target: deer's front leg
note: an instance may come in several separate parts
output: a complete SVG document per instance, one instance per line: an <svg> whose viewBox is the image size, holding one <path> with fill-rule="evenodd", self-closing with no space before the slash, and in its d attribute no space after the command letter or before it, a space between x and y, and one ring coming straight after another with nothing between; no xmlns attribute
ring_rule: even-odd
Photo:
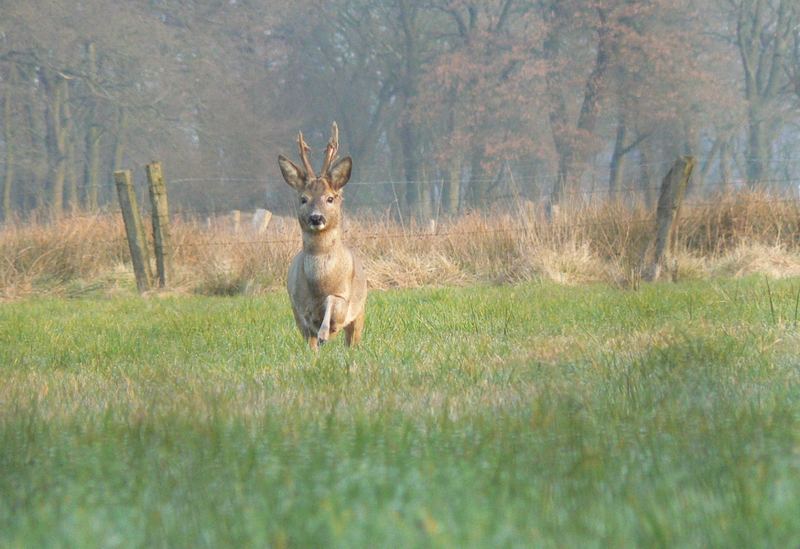
<svg viewBox="0 0 800 549"><path fill-rule="evenodd" d="M347 302L343 297L332 295L325 297L323 319L318 332L317 337L320 345L324 344L330 337L341 329L343 324L347 309Z"/></svg>
<svg viewBox="0 0 800 549"><path fill-rule="evenodd" d="M322 345L330 338L330 324L335 300L334 296L329 295L325 299L325 309L323 318L317 337L319 344Z"/></svg>

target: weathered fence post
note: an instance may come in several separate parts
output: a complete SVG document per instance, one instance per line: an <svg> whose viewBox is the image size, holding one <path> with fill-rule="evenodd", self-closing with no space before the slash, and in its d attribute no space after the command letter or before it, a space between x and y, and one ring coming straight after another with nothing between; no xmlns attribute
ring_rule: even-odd
<svg viewBox="0 0 800 549"><path fill-rule="evenodd" d="M144 229L139 212L132 181L132 175L130 170L120 170L113 173L123 218L138 290L142 293L150 289L152 281L152 275Z"/></svg>
<svg viewBox="0 0 800 549"><path fill-rule="evenodd" d="M235 210L231 210L231 221L232 229L235 234L238 234L240 230L241 214L240 210L233 209Z"/></svg>
<svg viewBox="0 0 800 549"><path fill-rule="evenodd" d="M259 234L265 233L267 229L272 216L272 213L268 210L260 208L256 210L253 218L252 223L254 230Z"/></svg>
<svg viewBox="0 0 800 549"><path fill-rule="evenodd" d="M669 258L674 252L676 224L684 194L695 164L695 159L689 155L679 158L663 180L658 201L656 213L656 226L655 249L652 263L646 273L646 279L651 281L658 279Z"/></svg>
<svg viewBox="0 0 800 549"><path fill-rule="evenodd" d="M166 186L164 181L160 162L153 162L145 166L149 185L149 193L152 206L152 219L157 271L158 271L159 287L164 288L171 282L173 273L172 264L173 251L171 245L171 240L167 194Z"/></svg>

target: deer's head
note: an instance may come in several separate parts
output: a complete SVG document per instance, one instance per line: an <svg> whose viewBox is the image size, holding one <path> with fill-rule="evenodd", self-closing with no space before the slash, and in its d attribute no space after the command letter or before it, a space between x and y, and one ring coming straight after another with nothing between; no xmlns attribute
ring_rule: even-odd
<svg viewBox="0 0 800 549"><path fill-rule="evenodd" d="M335 121L332 126L331 138L328 143L322 169L319 177L315 174L308 156L309 150L301 131L298 136L298 143L302 168L295 164L283 155L278 156L281 172L286 182L298 192L298 216L303 232L321 232L338 226L341 218L342 189L350 178L352 167L352 159L348 157L336 160L338 149L338 128Z"/></svg>

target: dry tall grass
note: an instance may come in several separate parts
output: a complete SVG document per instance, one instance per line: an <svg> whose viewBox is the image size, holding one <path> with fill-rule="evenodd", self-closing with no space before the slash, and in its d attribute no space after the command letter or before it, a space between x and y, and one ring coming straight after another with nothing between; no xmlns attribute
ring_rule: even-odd
<svg viewBox="0 0 800 549"><path fill-rule="evenodd" d="M468 284L478 282L499 283L544 278L567 284L602 282L627 285L638 278L644 255L652 244L653 214L642 206L611 204L564 206L555 218L547 220L543 213L528 203L506 212L474 213L440 223L434 232L427 226L402 225L380 218L347 219L346 239L364 258L371 287L381 288ZM8 223L0 229L0 298L9 299L32 294L78 295L88 292L132 291L133 281L122 222L118 214L75 215L48 222ZM684 205L681 215L676 252L680 277L699 277L723 275L739 276L756 272L776 277L800 275L800 202L766 194L747 192L722 196ZM183 219L172 220L175 246L176 291L226 295L259 292L282 286L290 260L300 247L300 232L294 219L275 218L264 235Z"/></svg>

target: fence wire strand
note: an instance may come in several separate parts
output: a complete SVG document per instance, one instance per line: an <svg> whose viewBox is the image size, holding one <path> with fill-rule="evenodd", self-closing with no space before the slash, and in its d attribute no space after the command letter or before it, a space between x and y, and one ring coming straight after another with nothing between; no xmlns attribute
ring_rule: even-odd
<svg viewBox="0 0 800 549"><path fill-rule="evenodd" d="M545 222L559 229L568 229L598 225L599 221L569 222L563 219L546 220L547 200L531 202L521 192L491 193L485 204L491 206L498 206L507 213L520 212L524 200L537 209L530 224L526 222L517 227L492 228L488 226L481 230L460 231L440 230L438 208L441 204L441 197L436 197L435 231L413 231L385 232L365 234L345 231L346 236L355 241L413 239L427 240L463 238L484 234L520 234L523 239L529 230L536 230L536 225ZM615 195L621 205L644 204L642 194L659 192L660 185L625 185L613 190L608 188L566 189L562 194L566 196L579 196L573 203L579 208L597 206L605 202L591 200L591 197ZM247 238L248 233L252 235L248 221L241 220L241 238L195 242L172 241L175 248L188 247L250 245L301 245L301 237ZM200 225L199 217L205 217L220 225L230 225L231 221L224 219L234 210L227 208L188 209L179 208L172 213L180 220ZM401 210L400 201L396 195L393 200L362 200L354 192L347 201L347 207L356 211L372 208L382 216ZM217 182L266 185L270 179L243 176L213 178L195 177L167 180L167 185L194 184ZM750 204L794 206L794 210L800 211L800 197L796 196L797 189L792 189L781 195L763 196L748 194L744 199ZM355 181L348 184L368 186L391 185L393 189L413 185L429 184L435 186L444 184L442 178L424 181ZM101 219L109 214L118 215L118 209L112 207L97 213L74 212L65 214L62 219L76 218L92 221ZM720 204L719 200L708 199L705 195L684 199L683 208L712 208ZM655 220L655 212L642 217L622 219L617 224L628 225L652 224ZM800 178L772 178L761 183L774 185L800 184ZM123 233L119 238L95 241L99 244L117 245L126 241ZM144 203L140 211L143 216L150 216L148 209ZM481 182L496 182L497 178L487 179ZM734 204L738 197L733 194ZM738 181L732 183L741 184L745 182ZM518 181L513 185L518 188Z"/></svg>

